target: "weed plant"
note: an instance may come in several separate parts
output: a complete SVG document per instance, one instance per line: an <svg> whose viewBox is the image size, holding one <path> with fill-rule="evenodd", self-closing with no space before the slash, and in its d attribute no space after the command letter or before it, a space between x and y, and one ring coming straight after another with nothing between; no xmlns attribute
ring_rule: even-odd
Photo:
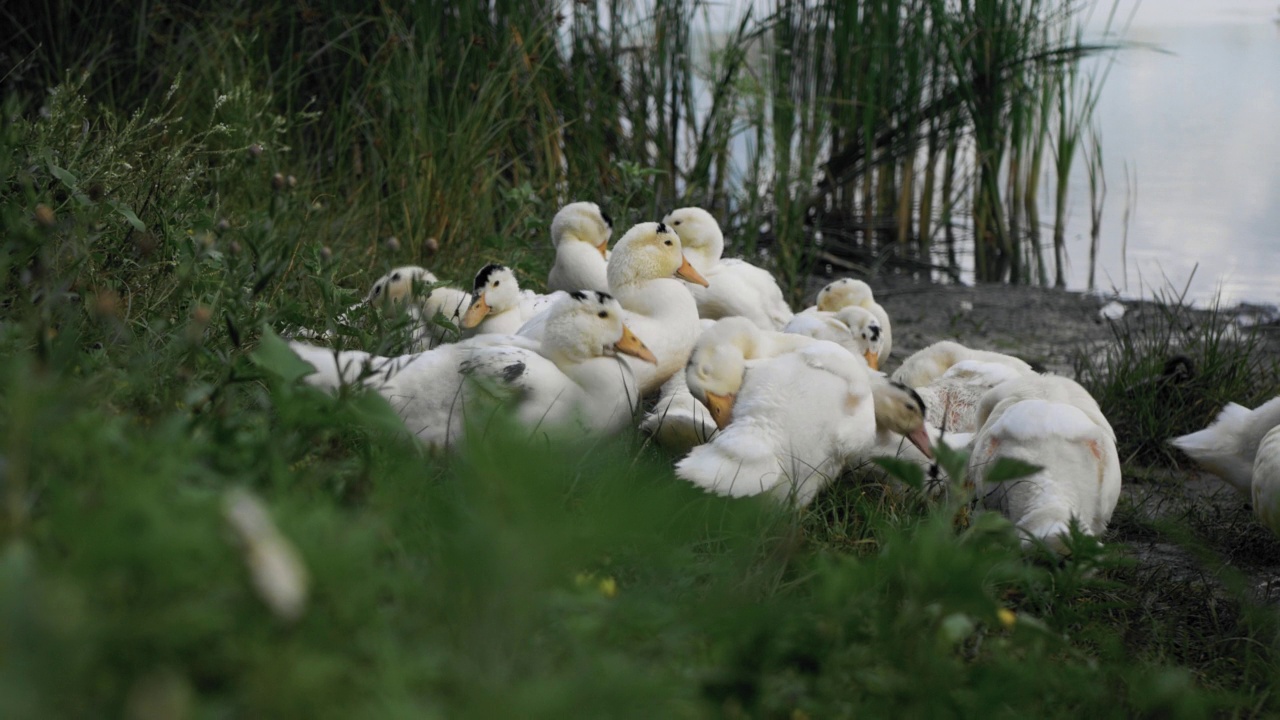
<svg viewBox="0 0 1280 720"><path fill-rule="evenodd" d="M1126 429L1118 435L1123 463L1188 467L1188 459L1167 444L1169 439L1207 427L1227 403L1234 402L1252 408L1276 396L1280 388L1280 367L1258 328L1241 328L1231 312L1216 306L1204 311L1185 303L1185 293L1171 288L1155 292L1152 302L1116 321L1108 321L1112 334L1111 342L1076 355L1075 372L1081 383L1094 395L1114 427Z"/></svg>

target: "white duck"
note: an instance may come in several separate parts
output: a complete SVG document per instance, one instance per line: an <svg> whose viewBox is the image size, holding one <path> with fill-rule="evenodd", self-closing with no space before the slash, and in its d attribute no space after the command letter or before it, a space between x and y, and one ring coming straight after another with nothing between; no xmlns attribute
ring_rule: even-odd
<svg viewBox="0 0 1280 720"><path fill-rule="evenodd" d="M834 342L862 356L872 370L879 370L879 360L883 346L883 334L879 321L873 313L859 306L850 306L835 312L814 311L796 314L783 328L783 332L802 335L818 339Z"/></svg>
<svg viewBox="0 0 1280 720"><path fill-rule="evenodd" d="M723 259L724 239L720 225L710 213L696 206L674 210L662 221L673 228L680 237L688 259L707 281L707 288L691 288L701 317L713 319L734 316L747 317L762 329L779 330L790 320L793 314L777 282L769 272L740 259Z"/></svg>
<svg viewBox="0 0 1280 720"><path fill-rule="evenodd" d="M607 270L608 244L612 231L612 219L593 202L574 202L563 207L552 220L550 231L555 253L555 260L548 277L547 289L568 291L584 289L608 292Z"/></svg>
<svg viewBox="0 0 1280 720"><path fill-rule="evenodd" d="M674 374L683 369L701 330L697 307L685 281L705 287L708 283L684 256L679 236L663 223L640 223L627 232L615 246L607 269L610 289L626 311L627 322L646 337L658 361L656 368L633 365L642 395L653 393Z"/></svg>
<svg viewBox="0 0 1280 720"><path fill-rule="evenodd" d="M658 400L640 423L640 430L650 436L660 446L675 454L683 455L694 447L710 440L718 430L709 409L690 392L683 372L676 372L660 389Z"/></svg>
<svg viewBox="0 0 1280 720"><path fill-rule="evenodd" d="M1018 526L1026 546L1040 539L1061 552L1063 538L1073 517L1086 534L1102 535L1117 503L1121 487L1121 472L1114 432L1094 400L1083 387L1066 378L1049 375L1032 375L1006 382L989 391L979 406L980 429L973 440L967 473L984 507L999 510ZM987 473L995 462L1004 458L1014 458L1042 468L1030 476L1001 482L987 482Z"/></svg>
<svg viewBox="0 0 1280 720"><path fill-rule="evenodd" d="M445 286L432 287L422 294L424 287L438 282L436 276L424 268L412 265L395 268L374 282L364 302L403 309L416 320L413 332L413 351L418 352L458 338L463 314L472 302L471 293Z"/></svg>
<svg viewBox="0 0 1280 720"><path fill-rule="evenodd" d="M409 310L419 318L419 324L415 327L414 342L414 351L427 350L458 339L463 316L472 303L472 297L470 293L454 288L441 286L431 289L417 305L409 305Z"/></svg>
<svg viewBox="0 0 1280 720"><path fill-rule="evenodd" d="M686 284L676 277L704 285L706 281L683 256L679 237L662 223L647 222L635 225L615 244L608 267L608 278L611 292L625 310L625 323L644 339L658 360L656 366L631 362L642 396L651 394L684 366L701 329L696 306ZM543 335L544 316L537 316L521 328L520 335L536 339Z"/></svg>
<svg viewBox="0 0 1280 720"><path fill-rule="evenodd" d="M953 341L946 340L935 343L911 355L902 364L892 375L893 380L903 383L910 387L917 388L928 384L941 377L954 365L962 361L969 360L1005 365L1023 374L1034 374L1034 369L1027 363L1019 358L992 351L972 349Z"/></svg>
<svg viewBox="0 0 1280 720"><path fill-rule="evenodd" d="M551 309L542 343L516 336L484 335L401 358L381 358L357 351L338 352L293 342L292 349L318 370L306 382L329 390L356 381L379 392L390 402L410 430L431 447L447 448L461 441L468 423L483 422L489 417L486 402L509 403L516 423L533 432L607 433L619 430L630 421L638 401L633 373L613 355L622 352L653 364L653 355L623 323L621 306L608 294L580 291L563 296Z"/></svg>
<svg viewBox="0 0 1280 720"><path fill-rule="evenodd" d="M431 341L425 335L429 329L420 322L422 313L414 299L415 291L438 282L436 276L426 269L415 265L396 267L375 281L361 302L350 307L335 318L338 324L349 325L353 322L349 314L364 305L372 305L393 310L403 310L415 320L413 347L417 350ZM335 336L331 331L317 332L304 329L291 333L293 337L312 339L331 339Z"/></svg>
<svg viewBox="0 0 1280 720"><path fill-rule="evenodd" d="M718 430L716 419L709 408L690 391L685 372L676 372L660 389L660 396L652 410L647 414L639 427L661 446L674 453L685 454L694 447L710 440ZM807 345L807 339L783 338L781 343L768 340L777 334L754 333L755 325L744 317L731 317L718 321L704 318L700 320L702 332L695 347L702 346L703 350L690 360L690 365L697 363L713 363L723 361L713 354L723 351L721 340L739 342L735 352L750 358L772 356ZM733 366L743 360L739 358L727 360Z"/></svg>
<svg viewBox="0 0 1280 720"><path fill-rule="evenodd" d="M686 373L691 392L706 403L721 430L711 441L695 448L677 464L677 475L710 491L735 496L768 493L780 499L792 499L799 507L806 504L849 463L866 457L880 442L878 423L907 435L929 453L923 418L924 408L905 390L887 383L874 383L864 361L839 345L802 336L762 331L741 318L727 318L700 339Z"/></svg>
<svg viewBox="0 0 1280 720"><path fill-rule="evenodd" d="M851 278L844 278L829 283L817 294L815 306L805 309L802 314L818 312L836 312L844 308L852 306L862 307L873 313L880 324L883 337L883 345L880 356L881 363L890 356L893 347L891 322L888 315L882 306L875 301L871 288L867 283Z"/></svg>
<svg viewBox="0 0 1280 720"><path fill-rule="evenodd" d="M925 402L929 410L927 418L930 424L952 433L971 434L977 431L980 402L988 391L1002 383L1029 375L1035 375L1033 371L1022 371L1012 365L976 360L963 360L951 366L939 377L929 383L914 388Z"/></svg>
<svg viewBox="0 0 1280 720"><path fill-rule="evenodd" d="M437 276L421 266L409 265L395 268L374 282L365 298L366 303L386 302L392 304L401 304L413 299L415 294L415 286L430 285L438 282Z"/></svg>
<svg viewBox="0 0 1280 720"><path fill-rule="evenodd" d="M564 296L563 292L542 295L521 289L513 271L506 266L492 263L483 267L475 277L472 295L472 303L462 318L461 325L470 335L489 334L514 334L531 318L549 309L554 302Z"/></svg>
<svg viewBox="0 0 1280 720"><path fill-rule="evenodd" d="M1272 531L1280 535L1280 396L1251 410L1235 403L1226 404L1209 428L1173 439L1170 443L1181 450L1207 471L1221 478L1243 495L1252 499L1254 514Z"/></svg>

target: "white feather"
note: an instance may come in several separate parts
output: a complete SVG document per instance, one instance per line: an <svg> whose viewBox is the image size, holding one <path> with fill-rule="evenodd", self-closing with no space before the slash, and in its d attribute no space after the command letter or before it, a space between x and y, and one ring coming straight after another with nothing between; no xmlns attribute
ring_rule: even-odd
<svg viewBox="0 0 1280 720"><path fill-rule="evenodd" d="M1074 518L1083 532L1102 535L1118 501L1121 484L1121 473L1114 435L1090 395L1072 381L1052 376L1036 376L1007 382L990 391L982 404L996 401L973 440L968 472L985 507L1001 510L1024 533L1027 543L1039 538L1061 551L1061 538ZM993 464L1004 458L1016 459L1042 468L1031 476L1003 482L987 482L987 474Z"/></svg>

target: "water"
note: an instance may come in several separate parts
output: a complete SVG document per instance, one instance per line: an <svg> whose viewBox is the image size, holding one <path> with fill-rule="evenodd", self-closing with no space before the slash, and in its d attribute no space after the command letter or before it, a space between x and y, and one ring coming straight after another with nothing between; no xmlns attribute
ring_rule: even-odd
<svg viewBox="0 0 1280 720"><path fill-rule="evenodd" d="M1101 290L1115 289L1129 296L1150 295L1152 288L1189 285L1188 297L1201 305L1219 296L1224 303L1249 302L1280 304L1280 27L1277 0L1141 0L1125 38L1164 50L1129 49L1119 52L1106 81L1095 116L1101 132L1107 186L1096 283ZM1066 237L1070 261L1069 288L1084 289L1088 277L1089 217L1087 176L1077 171L1070 186L1072 202ZM1130 205L1127 244L1124 238L1126 204ZM1136 201L1127 204L1125 193L1133 193ZM1131 0L1121 12L1132 10Z"/></svg>

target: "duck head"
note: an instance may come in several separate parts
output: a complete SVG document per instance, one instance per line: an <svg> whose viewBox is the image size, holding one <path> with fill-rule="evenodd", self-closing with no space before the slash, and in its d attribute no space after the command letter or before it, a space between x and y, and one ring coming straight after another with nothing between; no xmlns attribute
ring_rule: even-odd
<svg viewBox="0 0 1280 720"><path fill-rule="evenodd" d="M867 307L873 300L873 296L870 286L865 282L851 278L844 278L828 284L819 292L816 301L817 309L828 312L835 312L849 306Z"/></svg>
<svg viewBox="0 0 1280 720"><path fill-rule="evenodd" d="M398 304L407 300L411 300L415 295L415 285L420 286L437 282L437 278L429 271L422 267L413 265L396 267L373 283L363 302L368 304L381 303Z"/></svg>
<svg viewBox="0 0 1280 720"><path fill-rule="evenodd" d="M731 422L733 407L744 379L746 358L751 355L757 328L751 321L741 317L731 317L720 320L700 337L692 352L686 368L686 381L691 393L708 408L718 428L723 429Z"/></svg>
<svg viewBox="0 0 1280 720"><path fill-rule="evenodd" d="M623 310L618 302L610 294L580 289L559 300L549 310L543 342L544 352L556 362L579 362L596 357L626 354L656 365L657 359L639 338L623 323Z"/></svg>
<svg viewBox="0 0 1280 720"><path fill-rule="evenodd" d="M669 213L662 222L673 229L680 237L685 254L699 271L706 271L720 260L724 249L724 240L723 233L716 219L706 210L696 207L684 207Z"/></svg>
<svg viewBox="0 0 1280 720"><path fill-rule="evenodd" d="M855 305L844 308L835 313L835 318L848 328L869 368L873 370L878 370L878 359L883 345L882 334L882 329L874 314L864 308Z"/></svg>
<svg viewBox="0 0 1280 720"><path fill-rule="evenodd" d="M472 303L463 317L461 325L464 329L474 328L489 315L504 312L518 305L520 298L520 289L513 271L505 266L497 264L488 264L481 269L475 278L472 295Z"/></svg>
<svg viewBox="0 0 1280 720"><path fill-rule="evenodd" d="M651 280L677 277L705 287L708 283L683 255L680 237L665 223L645 222L633 226L616 244L608 265L607 274L610 289L617 293L619 288Z"/></svg>
<svg viewBox="0 0 1280 720"><path fill-rule="evenodd" d="M877 428L894 432L904 436L927 457L932 460L933 456L925 423L926 407L918 393L903 384L886 380L872 383L872 390Z"/></svg>
<svg viewBox="0 0 1280 720"><path fill-rule="evenodd" d="M612 218L595 203L582 201L571 203L563 207L553 218L550 230L554 247L559 247L562 242L575 241L585 242L597 249L603 258L607 255L608 245L612 232Z"/></svg>

